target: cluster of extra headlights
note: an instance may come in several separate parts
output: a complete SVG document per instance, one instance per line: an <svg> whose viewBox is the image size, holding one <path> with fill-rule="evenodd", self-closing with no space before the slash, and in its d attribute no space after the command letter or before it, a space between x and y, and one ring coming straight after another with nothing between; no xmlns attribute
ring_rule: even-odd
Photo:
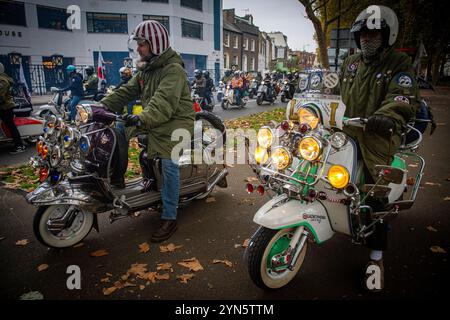
<svg viewBox="0 0 450 320"><path fill-rule="evenodd" d="M288 148L281 146L272 147L274 140L274 133L271 128L265 126L258 131L257 140L258 145L254 155L256 162L261 165L267 164L270 156L272 165L278 170L285 170L292 162L292 155ZM313 134L307 134L300 139L294 152L296 156L300 157L308 161L313 162L319 160L323 152L324 147L321 139ZM348 185L350 178L347 168L340 165L332 165L328 171L327 177L329 182L334 188L341 189ZM300 108L298 112L298 118L301 126L306 125L313 130L319 125L319 118L311 110L304 108ZM330 143L335 149L340 149L348 142L344 133L336 132L330 138Z"/></svg>

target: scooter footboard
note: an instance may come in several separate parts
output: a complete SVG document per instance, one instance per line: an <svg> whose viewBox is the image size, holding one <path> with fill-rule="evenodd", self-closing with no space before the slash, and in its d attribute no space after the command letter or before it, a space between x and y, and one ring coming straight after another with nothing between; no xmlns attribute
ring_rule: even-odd
<svg viewBox="0 0 450 320"><path fill-rule="evenodd" d="M327 212L324 206L318 201L311 203L302 203L297 200L288 199L286 195L282 193L282 195L275 197L258 210L253 220L256 223L270 229L283 229L298 226L303 226L308 228L313 234L317 243L323 242L329 239L333 236L334 232L331 227Z"/></svg>

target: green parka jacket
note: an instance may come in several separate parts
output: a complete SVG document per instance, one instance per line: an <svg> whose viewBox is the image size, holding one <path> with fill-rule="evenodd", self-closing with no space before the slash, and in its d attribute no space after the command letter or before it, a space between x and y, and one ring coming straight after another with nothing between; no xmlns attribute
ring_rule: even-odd
<svg viewBox="0 0 450 320"><path fill-rule="evenodd" d="M0 73L0 110L6 110L14 108L15 105L12 98L10 91L11 86L13 85L13 81L9 76L4 73Z"/></svg>
<svg viewBox="0 0 450 320"><path fill-rule="evenodd" d="M145 130L148 134L148 156L170 159L173 147L180 141L171 141L173 131L177 129L187 129L193 136L195 115L193 108L193 104L188 86L187 78L180 55L170 48L154 60L140 67L138 73L129 80L127 84L123 85L117 90L100 101L114 112L122 112L123 106L132 101L140 99L144 110L139 116L142 123L141 130Z"/></svg>
<svg viewBox="0 0 450 320"><path fill-rule="evenodd" d="M394 121L395 125L394 133L391 139L372 133L365 132L362 128L346 127L344 131L358 141L365 164L375 179L377 174L374 169L374 165L391 163L393 155L401 142L402 126L415 117L416 112L419 106L419 92L417 83L412 73L410 58L406 55L395 51L393 47L380 54L379 59L370 63L364 62L361 53L355 54L348 57L341 66L340 85L342 99L346 106L345 117L360 117L367 118L374 114L388 116Z"/></svg>

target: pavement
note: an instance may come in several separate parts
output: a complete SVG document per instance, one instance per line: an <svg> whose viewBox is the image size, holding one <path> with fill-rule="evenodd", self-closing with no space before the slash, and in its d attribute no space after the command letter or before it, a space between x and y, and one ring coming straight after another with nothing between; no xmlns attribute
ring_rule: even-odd
<svg viewBox="0 0 450 320"><path fill-rule="evenodd" d="M0 299L18 299L22 294L37 290L46 299L99 299L104 300L127 299L137 300L206 299L221 300L244 299L255 301L280 300L348 300L431 299L434 303L446 296L448 289L450 214L450 174L449 170L450 152L445 146L450 139L448 127L450 123L450 88L438 88L436 93L422 92L429 99L439 126L433 136L426 135L419 153L425 157L427 163L423 180L415 205L392 222L388 251L384 254L386 291L377 295L364 292L360 287L361 272L368 259L368 252L366 248L352 244L348 237L338 234L321 245L310 242L303 267L295 279L287 287L269 293L256 287L250 279L243 258L244 249L242 245L258 227L252 220L256 211L269 199L268 195L247 194L244 188L246 178L254 175L247 165L239 165L229 168L228 189L215 188L210 200L197 200L179 211L179 229L165 245L170 243L183 246L173 252L161 253L158 245L148 242L158 220L158 212L145 211L135 218L125 219L109 224L107 215L99 216L100 234L93 230L79 247L62 250L46 249L33 236L32 219L36 208L27 204L22 191L0 188L0 284ZM146 263L148 270L155 271L158 263L171 263L173 272L169 271L169 279L148 283L130 276L130 286L104 296L103 289L110 287L135 263ZM66 284L68 277L67 268L72 265L80 266L81 274L81 289L69 290ZM195 257L201 263L203 270L192 272L177 263ZM177 280L176 275L193 273L194 277L184 285ZM107 250L107 255L93 258L90 253L101 249ZM146 241L150 244L148 253L141 253L138 246ZM230 261L232 265L213 263L215 259ZM15 242L28 238L28 244L19 247ZM49 265L44 271L38 271L38 266Z"/></svg>

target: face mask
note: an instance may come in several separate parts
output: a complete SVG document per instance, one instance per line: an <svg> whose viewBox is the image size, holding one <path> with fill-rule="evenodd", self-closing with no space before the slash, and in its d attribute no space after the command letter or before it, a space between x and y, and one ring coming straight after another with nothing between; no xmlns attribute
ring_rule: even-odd
<svg viewBox="0 0 450 320"><path fill-rule="evenodd" d="M361 45L361 50L364 58L370 58L376 56L380 49L382 45L382 37L379 33L378 37L370 39L361 39L360 43Z"/></svg>

